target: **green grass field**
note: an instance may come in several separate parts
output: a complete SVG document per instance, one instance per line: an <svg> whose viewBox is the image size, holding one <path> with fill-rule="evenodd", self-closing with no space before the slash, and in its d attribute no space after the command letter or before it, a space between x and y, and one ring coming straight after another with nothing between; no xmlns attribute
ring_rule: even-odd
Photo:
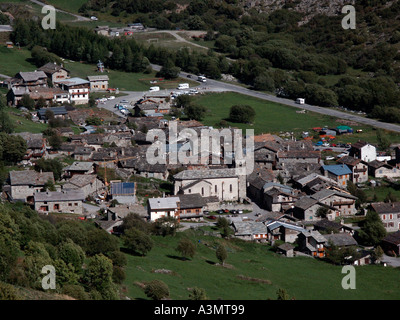
<svg viewBox="0 0 400 320"><path fill-rule="evenodd" d="M336 127L341 125L337 118L316 113L308 112L303 114L295 112L300 110L299 109L235 93L231 92L225 93L215 93L198 96L195 99L197 103L205 106L209 111L202 122L206 125L214 126L221 120L229 118L229 113L230 107L236 104L244 104L252 106L256 113L256 116L253 124L244 124L228 122L232 127L237 127L241 129L254 129L254 134L269 133L294 132L294 135L298 137L303 131L307 131L313 134L312 128L317 127ZM334 141L348 143L353 143L359 140L365 140L371 143L376 143L377 141L375 128L363 125L354 126L354 132L357 129L362 129L363 133L357 133L338 136ZM392 143L396 143L400 142L400 135L393 132L385 132Z"/></svg>
<svg viewBox="0 0 400 320"><path fill-rule="evenodd" d="M48 127L48 125L46 124L35 122L26 118L22 116L22 112L15 108L9 107L7 107L6 110L14 127L14 132L18 133L19 132L23 132L40 133Z"/></svg>
<svg viewBox="0 0 400 320"><path fill-rule="evenodd" d="M281 288L286 290L290 296L298 300L319 299L323 300L388 299L398 299L400 293L399 270L394 268L371 265L356 268L356 290L344 290L340 284L345 275L341 273L341 267L332 265L309 257L302 257L288 258L278 255L271 251L269 246L241 241L230 241L204 236L191 230L183 233L178 233L176 237L153 237L156 246L144 257L127 254L128 264L126 269L127 277L124 283L127 289L127 295L133 299L147 299L140 285L147 281L158 279L163 281L169 286L171 299L188 300L189 292L188 288L198 287L204 289L210 299L236 300L257 300L276 299L276 291ZM192 242L196 244L196 253L194 258L183 261L175 249L179 240L183 236L189 237ZM215 248L219 242L223 242L227 246L228 256L225 267L220 266L216 257ZM167 269L173 272L169 274L154 273L158 269ZM259 279L258 281L252 281L248 278Z"/></svg>
<svg viewBox="0 0 400 320"><path fill-rule="evenodd" d="M33 71L38 68L28 60L31 56L30 51L23 49L19 50L17 46L11 49L6 48L3 44L0 47L0 73L10 76L13 76L20 71Z"/></svg>
<svg viewBox="0 0 400 320"><path fill-rule="evenodd" d="M70 12L74 13L78 13L79 8L85 3L88 1L86 0L71 0L67 1L63 0L46 0L42 2L52 5L57 8Z"/></svg>

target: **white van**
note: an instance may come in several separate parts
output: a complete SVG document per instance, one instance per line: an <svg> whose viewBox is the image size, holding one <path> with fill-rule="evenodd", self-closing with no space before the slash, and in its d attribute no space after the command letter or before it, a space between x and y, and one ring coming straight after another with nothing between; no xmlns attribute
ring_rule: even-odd
<svg viewBox="0 0 400 320"><path fill-rule="evenodd" d="M204 83L205 81L206 83L206 77L201 75L199 75L197 80Z"/></svg>
<svg viewBox="0 0 400 320"><path fill-rule="evenodd" d="M149 91L152 92L160 91L160 87L156 86L154 87L150 87Z"/></svg>
<svg viewBox="0 0 400 320"><path fill-rule="evenodd" d="M181 90L184 89L188 89L189 88L189 84L187 83L182 83L180 84L179 84L177 89Z"/></svg>
<svg viewBox="0 0 400 320"><path fill-rule="evenodd" d="M305 99L303 98L297 98L296 101L297 104L303 104L301 105L305 104Z"/></svg>

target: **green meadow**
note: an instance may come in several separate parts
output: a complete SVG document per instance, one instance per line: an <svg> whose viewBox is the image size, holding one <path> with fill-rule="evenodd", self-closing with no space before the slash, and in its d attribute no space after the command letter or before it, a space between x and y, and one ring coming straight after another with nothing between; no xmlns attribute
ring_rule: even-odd
<svg viewBox="0 0 400 320"><path fill-rule="evenodd" d="M313 112L297 113L300 109L232 92L226 92L222 93L211 93L197 96L195 99L196 103L205 106L208 111L202 122L206 125L214 126L222 120L226 120L229 125L243 130L248 129L254 129L254 134L271 133L278 134L288 132L293 132L295 137L299 138L302 132L308 132L313 135L312 128L319 127L326 127L333 128L341 125L337 118ZM359 124L353 127L355 133L338 136L335 140L336 142L353 143L359 140L365 140L371 143L377 143L376 129L365 125ZM234 123L229 121L229 111L231 106L240 104L245 105L250 105L255 110L256 114L253 124ZM389 138L392 143L400 143L400 134L392 132L385 132L385 135ZM355 132L359 129L363 130L360 134Z"/></svg>
<svg viewBox="0 0 400 320"><path fill-rule="evenodd" d="M342 267L329 264L323 261L308 257L287 258L272 251L270 246L238 240L227 240L203 235L200 231L188 230L177 233L176 237L169 236L163 237L154 235L153 239L155 244L152 250L144 257L127 254L128 262L126 269L127 276L124 284L127 296L133 299L148 299L144 293L143 286L146 282L157 279L165 282L169 287L171 300L186 300L189 296L190 288L197 287L205 290L209 299L236 300L257 300L276 299L276 293L278 289L285 289L290 296L298 300L311 300L315 299L328 300L398 299L400 295L400 269L375 265L356 267L356 290L344 290L341 285L343 277L347 274L342 274ZM196 253L194 257L184 261L175 249L181 237L188 237L196 246ZM224 267L219 264L215 253L218 243L223 243L227 248L228 256ZM155 272L159 269L169 270L168 274Z"/></svg>

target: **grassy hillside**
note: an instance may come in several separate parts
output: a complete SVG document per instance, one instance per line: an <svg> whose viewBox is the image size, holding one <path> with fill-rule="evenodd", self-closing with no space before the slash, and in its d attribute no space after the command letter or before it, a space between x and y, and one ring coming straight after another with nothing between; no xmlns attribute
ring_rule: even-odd
<svg viewBox="0 0 400 320"><path fill-rule="evenodd" d="M134 299L147 299L141 287L145 282L157 279L164 281L169 287L172 299L188 299L189 288L197 287L205 289L207 296L211 299L256 300L276 299L276 291L281 288L285 289L291 296L299 300L318 299L327 300L336 299L341 300L364 299L398 299L400 291L400 285L398 281L399 270L380 266L365 266L356 268L356 290L344 290L341 285L343 275L340 267L307 257L286 258L272 252L270 246L240 241L229 241L205 236L199 231L190 230L173 237L153 237L155 245L146 257L128 255L127 276L125 283L128 296ZM183 261L175 249L181 237L188 237L196 246L196 256L192 259ZM219 266L215 251L218 243L224 243L228 251L228 256L225 267ZM172 272L168 274L155 273L159 269L166 269Z"/></svg>
<svg viewBox="0 0 400 320"><path fill-rule="evenodd" d="M299 109L231 92L225 93L215 93L203 95L196 98L196 102L207 107L209 111L202 122L206 125L214 126L221 120L229 118L229 112L231 106L240 104L252 106L256 113L255 119L253 125L228 122L229 125L243 129L254 129L255 134L259 134L268 132L272 133L289 132L293 132L298 137L304 131L309 131L312 135L312 128L317 127L336 127L340 125L340 119L315 113L309 112L304 114L298 113ZM355 133L351 135L347 135L337 136L336 142L353 143L360 139L368 141L371 143L377 143L376 129L365 125L358 125L353 129L362 129L363 133ZM400 142L400 135L393 132L385 132L392 143Z"/></svg>

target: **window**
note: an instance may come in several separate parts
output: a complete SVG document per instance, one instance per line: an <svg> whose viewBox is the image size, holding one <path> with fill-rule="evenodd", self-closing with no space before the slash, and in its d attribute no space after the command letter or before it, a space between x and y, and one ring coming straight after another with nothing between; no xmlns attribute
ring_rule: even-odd
<svg viewBox="0 0 400 320"><path fill-rule="evenodd" d="M201 191L202 196L204 196L204 186L203 188L202 186Z"/></svg>
<svg viewBox="0 0 400 320"><path fill-rule="evenodd" d="M191 189L189 189L188 192L191 193Z"/></svg>
<svg viewBox="0 0 400 320"><path fill-rule="evenodd" d="M231 194L233 192L233 188L231 183L230 185L230 190Z"/></svg>
<svg viewBox="0 0 400 320"><path fill-rule="evenodd" d="M217 185L215 185L215 192L217 192Z"/></svg>
<svg viewBox="0 0 400 320"><path fill-rule="evenodd" d="M393 215L391 213L389 216L390 221L391 220L393 219Z"/></svg>
<svg viewBox="0 0 400 320"><path fill-rule="evenodd" d="M381 216L383 217L383 220L386 220L386 215Z"/></svg>

